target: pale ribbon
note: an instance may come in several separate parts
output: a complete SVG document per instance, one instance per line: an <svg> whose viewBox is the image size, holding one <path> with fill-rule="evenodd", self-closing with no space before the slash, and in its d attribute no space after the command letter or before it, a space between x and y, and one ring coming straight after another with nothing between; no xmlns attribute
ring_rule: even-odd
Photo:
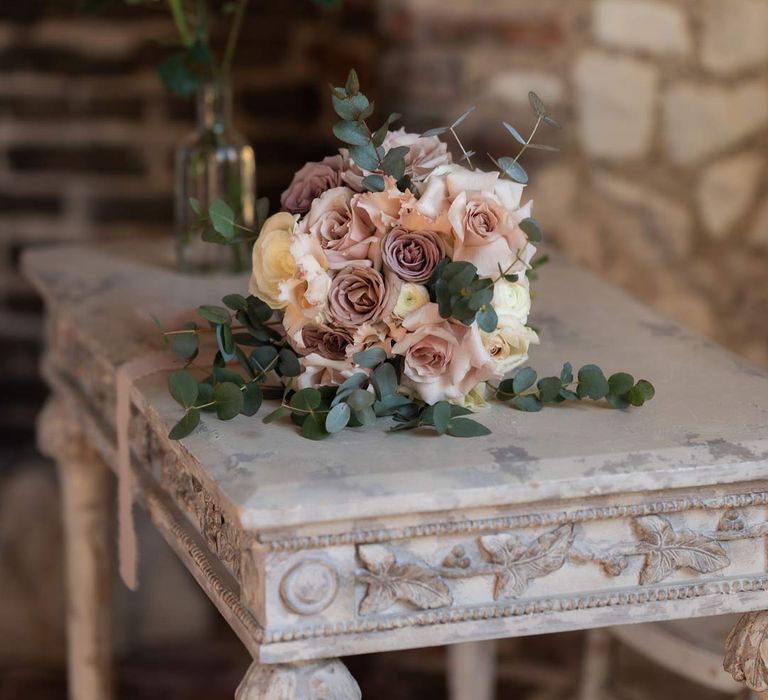
<svg viewBox="0 0 768 700"><path fill-rule="evenodd" d="M116 370L116 419L118 486L118 548L120 576L127 587L134 592L138 587L138 548L133 509L135 497L136 479L131 463L129 432L131 413L131 393L135 382L144 377L163 371L178 369L178 364L169 350L154 350L127 361ZM193 317L193 312L189 311L180 312L176 311L164 315L163 322L165 326L180 326Z"/></svg>
<svg viewBox="0 0 768 700"><path fill-rule="evenodd" d="M138 549L133 510L136 480L131 464L129 434L129 429L131 414L131 393L134 383L140 379L157 372L175 368L168 351L157 350L140 356L126 362L116 370L116 419L117 441L118 491L118 547L120 576L127 587L134 592L138 587Z"/></svg>

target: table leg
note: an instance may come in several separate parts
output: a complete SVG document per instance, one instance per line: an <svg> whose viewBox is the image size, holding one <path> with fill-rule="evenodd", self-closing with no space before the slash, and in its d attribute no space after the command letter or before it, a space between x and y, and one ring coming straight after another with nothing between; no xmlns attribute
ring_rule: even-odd
<svg viewBox="0 0 768 700"><path fill-rule="evenodd" d="M766 641L768 637L768 611L746 613L740 617L726 640L724 667L727 672L731 673L735 680L743 683L752 691L759 700L768 700L768 645Z"/></svg>
<svg viewBox="0 0 768 700"><path fill-rule="evenodd" d="M61 485L64 526L67 601L68 681L70 699L75 700L109 700L113 697L111 660L112 637L112 572L110 550L110 527L109 514L110 490L109 471L91 447L87 445L78 426L61 402L56 399L49 401L39 419L38 441L43 452L56 461Z"/></svg>
<svg viewBox="0 0 768 700"><path fill-rule="evenodd" d="M497 644L495 640L463 643L447 646L447 669L449 694L450 700L494 700L496 693L496 668Z"/></svg>
<svg viewBox="0 0 768 700"><path fill-rule="evenodd" d="M361 700L361 692L356 682L342 662L337 659L329 659L316 661L292 664L262 665L255 662L250 667L235 694L235 700Z"/></svg>

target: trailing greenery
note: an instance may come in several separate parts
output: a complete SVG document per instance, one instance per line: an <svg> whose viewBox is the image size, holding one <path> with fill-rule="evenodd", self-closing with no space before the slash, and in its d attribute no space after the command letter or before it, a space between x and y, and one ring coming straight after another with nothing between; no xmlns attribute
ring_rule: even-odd
<svg viewBox="0 0 768 700"><path fill-rule="evenodd" d="M469 416L471 410L443 401L430 406L400 387L401 361L388 359L382 349L374 348L355 354L352 359L361 369L339 385L293 390L291 381L302 372L298 357L277 329L272 310L256 297L231 294L224 297L221 305L202 305L197 310L205 324L190 322L182 329L164 332L164 336L173 352L187 366L170 374L168 382L171 396L185 410L182 417L169 433L170 439L180 439L188 435L198 426L202 412L209 412L225 422L241 415L251 417L257 414L265 398L280 399L280 405L262 419L265 424L287 417L299 427L303 436L315 440L324 439L347 428L372 426L378 418L390 418L393 422L390 433L422 428L455 437L475 437L490 434L489 429ZM539 378L534 370L526 366L497 385L488 385L490 397L525 412L538 412L546 405L587 399L604 400L613 408L640 406L654 397L654 387L646 380L635 381L631 375L621 372L606 378L602 370L594 364L582 366L575 378L570 363L566 363L558 376ZM202 369L195 362L199 354L201 337L212 333L216 342L216 355L203 380L197 380L191 370Z"/></svg>

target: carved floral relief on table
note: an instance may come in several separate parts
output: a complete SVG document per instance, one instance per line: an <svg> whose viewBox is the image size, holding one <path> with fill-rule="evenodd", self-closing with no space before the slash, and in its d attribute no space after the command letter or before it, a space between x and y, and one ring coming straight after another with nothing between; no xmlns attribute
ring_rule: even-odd
<svg viewBox="0 0 768 700"><path fill-rule="evenodd" d="M760 538L768 534L768 522L747 527L742 513L730 508L722 515L715 530L709 531L674 526L666 517L654 514L631 519L633 539L604 548L596 546L583 536L581 526L568 522L532 537L516 530L485 535L453 545L447 554L438 549L430 562L413 555L406 547L393 544L358 544L357 553L363 568L357 573L357 581L364 586L365 592L357 611L362 616L383 613L397 603L420 610L450 607L455 602L450 582L480 577L489 580L488 600L498 601L515 599L527 593L535 596L538 581L568 565L596 565L609 577L625 576L632 558L643 558L640 570L634 585L649 586L663 582L680 569L700 575L722 571L732 564L725 544L730 541Z"/></svg>

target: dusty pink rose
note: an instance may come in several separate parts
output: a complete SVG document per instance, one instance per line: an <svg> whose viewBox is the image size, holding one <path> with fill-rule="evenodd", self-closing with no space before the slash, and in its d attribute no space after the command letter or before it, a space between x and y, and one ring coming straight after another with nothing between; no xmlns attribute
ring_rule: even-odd
<svg viewBox="0 0 768 700"><path fill-rule="evenodd" d="M350 265L339 272L333 280L328 297L328 314L335 322L344 327L354 328L365 323L375 323L381 320L385 313L390 310L393 303L391 289L380 272L372 268L358 265Z"/></svg>
<svg viewBox="0 0 768 700"><path fill-rule="evenodd" d="M325 252L330 268L339 269L351 263L380 266L380 257L378 231L371 219L370 212L357 206L362 195L355 195L348 187L338 187L326 191L312 203L309 213L299 223L299 234L309 234L318 240Z"/></svg>
<svg viewBox="0 0 768 700"><path fill-rule="evenodd" d="M524 269L536 251L518 225L531 214L531 203L519 206L524 186L507 180L501 180L497 172L472 171L457 165L443 167L434 172L421 189L421 195L416 209L422 216L439 219L446 210L454 238L453 260L467 260L477 266L480 276L494 276L498 271L498 265L515 272Z"/></svg>
<svg viewBox="0 0 768 700"><path fill-rule="evenodd" d="M430 303L420 308L403 320L403 328L408 332L393 348L393 352L404 356L403 371L403 383L412 388L426 403L433 404L442 400L460 402L478 383L499 375L489 353L484 347L476 323L469 327L447 321L441 318L436 304Z"/></svg>
<svg viewBox="0 0 768 700"><path fill-rule="evenodd" d="M369 373L367 369L357 366L349 360L337 360L326 358L316 352L298 359L304 371L294 379L293 388L299 390L305 388L323 386L336 386L357 372Z"/></svg>
<svg viewBox="0 0 768 700"><path fill-rule="evenodd" d="M446 246L443 238L440 234L433 231L409 231L399 227L394 227L385 237L382 242L383 260L385 265L402 280L413 283L423 283L430 279L435 268L446 253Z"/></svg>
<svg viewBox="0 0 768 700"><path fill-rule="evenodd" d="M315 324L307 324L301 330L301 347L307 354L316 353L327 359L336 360L344 360L347 356L347 348L352 341L352 334L344 329L337 329Z"/></svg>
<svg viewBox="0 0 768 700"><path fill-rule="evenodd" d="M296 172L289 186L281 195L281 206L283 210L295 214L305 215L310 209L313 200L326 191L342 185L341 172L345 162L341 155L325 157L322 162L308 162L300 170Z"/></svg>
<svg viewBox="0 0 768 700"><path fill-rule="evenodd" d="M397 147L406 146L410 149L405 157L405 173L414 181L419 181L425 178L436 168L451 162L451 155L448 151L447 146L436 136L424 137L419 134L409 133L403 128L395 131L389 131L381 147L386 151ZM342 176L345 183L356 191L363 191L362 179L372 173L368 170L364 170L350 159L347 149L340 149L345 164Z"/></svg>

